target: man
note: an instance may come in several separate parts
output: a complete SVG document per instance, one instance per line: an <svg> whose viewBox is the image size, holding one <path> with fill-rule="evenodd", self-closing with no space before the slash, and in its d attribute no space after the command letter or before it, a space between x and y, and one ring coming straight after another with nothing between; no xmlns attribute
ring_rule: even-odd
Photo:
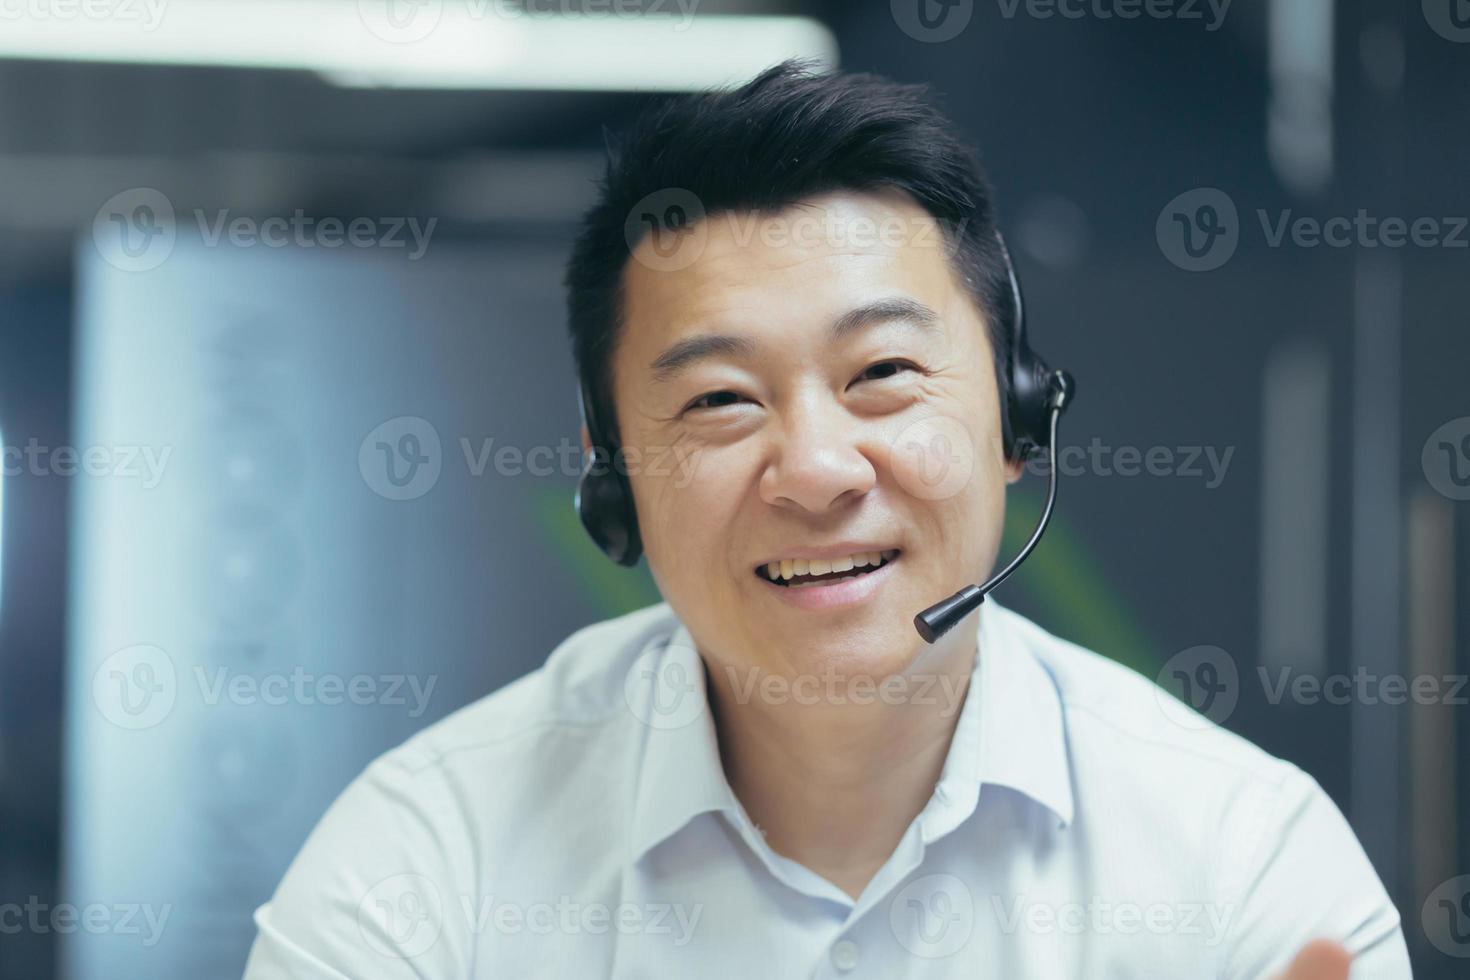
<svg viewBox="0 0 1470 980"><path fill-rule="evenodd" d="M1053 636L992 601L930 646L915 633L913 614L981 577L998 558L1006 485L1022 475L1011 405L1006 269L984 180L974 158L916 87L785 64L737 89L672 100L640 117L615 153L568 267L571 322L592 441L620 467L584 481L584 516L605 549L626 562L643 550L666 603L574 634L534 673L440 722L369 766L330 808L258 919L247 977L1271 977L1375 978L1410 975L1398 916L1343 817L1311 778L1191 713L1138 675Z"/></svg>

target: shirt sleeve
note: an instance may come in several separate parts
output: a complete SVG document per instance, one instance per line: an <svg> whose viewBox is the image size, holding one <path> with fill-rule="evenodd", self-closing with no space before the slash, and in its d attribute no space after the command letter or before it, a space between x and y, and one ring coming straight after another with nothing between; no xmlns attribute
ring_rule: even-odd
<svg viewBox="0 0 1470 980"><path fill-rule="evenodd" d="M342 792L309 836L271 898L254 913L258 931L245 968L245 980L342 980L364 978L433 980L471 975L473 965L465 908L473 908L474 861L469 839L442 772L436 765L417 765L403 748L375 761Z"/></svg>
<svg viewBox="0 0 1470 980"><path fill-rule="evenodd" d="M1222 873L1236 884L1223 893L1236 896L1226 913L1232 917L1223 979L1229 980L1269 980L1282 972L1301 948L1315 938L1332 938L1354 955L1351 980L1406 980L1412 973L1398 913L1345 817L1315 780L1292 765L1282 783L1244 794L1230 819L1222 853Z"/></svg>

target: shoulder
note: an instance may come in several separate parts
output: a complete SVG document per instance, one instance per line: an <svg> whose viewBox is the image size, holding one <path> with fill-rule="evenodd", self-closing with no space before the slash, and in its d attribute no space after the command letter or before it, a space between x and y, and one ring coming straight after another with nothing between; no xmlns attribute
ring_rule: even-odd
<svg viewBox="0 0 1470 980"><path fill-rule="evenodd" d="M598 786L603 780L576 780L577 773L608 766L638 750L641 726L626 704L625 680L646 652L663 649L681 627L670 609L661 604L579 629L555 648L542 667L444 717L373 759L332 804L323 824L381 827L412 821L422 824L427 835L443 839L476 838L485 828L520 822L525 814L546 815L543 806L566 798L573 788Z"/></svg>
<svg viewBox="0 0 1470 980"><path fill-rule="evenodd" d="M1168 772L1207 774L1211 779L1244 780L1275 788L1312 781L1294 765L1270 754L1175 697L1151 678L1082 646L1056 636L1012 610L999 609L999 618L1006 633L1041 664L1060 702L1074 763L1111 764L1131 768L1153 765L1158 776ZM1217 696L1232 703L1239 693L1239 683L1226 670ZM1210 713L1228 721L1223 702Z"/></svg>
<svg viewBox="0 0 1470 980"><path fill-rule="evenodd" d="M1178 700L1150 678L1090 650L1057 637L1015 612L1005 611L998 617L1012 655L1034 659L1033 683L1050 686L1057 698L1068 778L1078 822L1104 848L1119 853L1148 852L1154 856L1149 865L1161 877L1205 875L1198 885L1217 895L1234 887L1229 879L1242 862L1251 858L1271 826L1309 800L1333 805L1314 780L1291 762L1275 757ZM1217 862L1224 853L1233 856L1234 868Z"/></svg>
<svg viewBox="0 0 1470 980"><path fill-rule="evenodd" d="M481 771L488 758L518 764L534 774L547 761L546 752L557 748L572 750L586 743L604 743L610 737L638 733L639 727L626 705L625 684L641 657L668 644L681 625L667 604L659 604L584 627L558 645L540 668L444 717L377 759L372 766L411 778L437 770L452 777L458 769ZM498 780L510 775L503 765L497 767Z"/></svg>
<svg viewBox="0 0 1470 980"><path fill-rule="evenodd" d="M639 723L625 705L625 679L646 650L665 647L681 626L666 606L656 606L579 630L556 648L541 668L445 717L372 761L338 796L310 834L271 899L256 915L260 930L247 976L295 975L315 963L332 963L345 976L383 975L381 956L403 951L396 924L377 922L374 909L401 904L405 894L417 907L439 910L437 939L415 964L426 975L467 976L474 940L461 919L442 910L477 906L482 882L495 881L500 889L537 886L587 889L604 846L573 848L567 840L596 820L601 834L626 810L617 797L626 782L604 777L640 749ZM358 916L321 917L320 910L326 908L359 909Z"/></svg>
<svg viewBox="0 0 1470 980"><path fill-rule="evenodd" d="M625 767L641 751L642 727L627 706L624 681L646 651L663 649L681 626L667 606L658 605L581 629L559 644L540 668L444 717L372 760L339 795L313 833L319 844L331 840L351 850L367 838L412 824L424 841L435 846L454 845L489 860L503 854L503 841L532 841L549 832L547 816L572 818L621 790L600 775Z"/></svg>
<svg viewBox="0 0 1470 980"><path fill-rule="evenodd" d="M1347 820L1314 778L1289 761L1275 757L1175 698L1152 679L1083 647L1057 637L1016 613L1001 609L998 618L1016 653L1035 657L1059 700L1077 813L1100 848L1110 853L1138 855L1134 877L1179 875L1200 886L1215 901L1232 934L1226 977L1272 975L1285 964L1279 959L1318 935L1340 939L1369 968L1364 976L1399 976L1407 965L1397 913ZM1220 696L1239 696L1238 680L1227 669L1215 682L1236 685Z"/></svg>

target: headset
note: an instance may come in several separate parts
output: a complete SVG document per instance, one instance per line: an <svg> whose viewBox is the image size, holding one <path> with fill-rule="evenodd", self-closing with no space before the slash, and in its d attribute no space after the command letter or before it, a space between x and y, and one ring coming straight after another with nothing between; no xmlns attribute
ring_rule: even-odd
<svg viewBox="0 0 1470 980"><path fill-rule="evenodd" d="M1006 458L1019 463L1044 452L1049 458L1048 494L1043 513L1028 543L1006 567L981 585L971 585L916 615L914 626L924 640L932 644L984 601L985 596L1009 576L1032 551L1050 521L1057 490L1056 437L1058 420L1075 395L1075 384L1069 372L1052 369L1028 344L1021 286L1006 243L997 228L995 238L1009 281L1009 308L997 311L1009 342L1006 405L1001 417ZM601 419L584 368L579 391L581 412L591 446L575 497L575 507L588 534L607 556L620 565L634 566L642 555L642 545L632 491L623 461L607 434L612 431Z"/></svg>

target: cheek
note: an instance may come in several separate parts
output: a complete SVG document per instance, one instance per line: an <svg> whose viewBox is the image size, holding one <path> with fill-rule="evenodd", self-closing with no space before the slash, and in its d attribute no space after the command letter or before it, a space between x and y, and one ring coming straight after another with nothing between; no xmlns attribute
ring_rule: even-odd
<svg viewBox="0 0 1470 980"><path fill-rule="evenodd" d="M1002 531L1006 485L1003 453L996 417L979 413L973 421L963 421L958 412L932 415L911 421L896 429L888 442L888 462L894 483L910 498L915 515L940 542L936 555L944 554L943 566L961 566L970 576L982 571L994 559Z"/></svg>
<svg viewBox="0 0 1470 980"><path fill-rule="evenodd" d="M724 566L717 558L730 552L727 536L737 523L749 482L748 465L737 452L677 446L667 453L667 465L630 476L644 544L652 569L661 582L676 582L683 576Z"/></svg>
<svg viewBox="0 0 1470 980"><path fill-rule="evenodd" d="M939 503L964 495L974 481L977 465L982 465L977 442L969 427L955 417L944 415L934 415L910 422L897 430L890 441L889 465L897 482L907 494L920 500Z"/></svg>
<svg viewBox="0 0 1470 980"><path fill-rule="evenodd" d="M899 486L913 498L942 506L952 503L964 508L975 496L988 497L1004 486L1004 459L995 419L981 416L974 422L967 422L958 414L931 414L905 423L895 428L886 440L888 466Z"/></svg>

